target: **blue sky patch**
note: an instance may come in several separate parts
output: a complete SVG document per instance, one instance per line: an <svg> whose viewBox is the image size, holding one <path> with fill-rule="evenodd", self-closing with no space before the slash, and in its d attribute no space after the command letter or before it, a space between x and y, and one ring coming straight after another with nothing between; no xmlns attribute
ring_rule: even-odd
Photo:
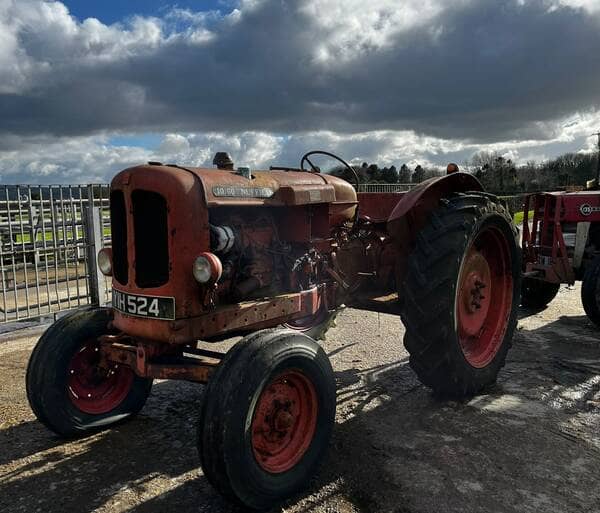
<svg viewBox="0 0 600 513"><path fill-rule="evenodd" d="M68 8L71 14L81 20L91 17L96 18L106 24L112 24L136 15L162 17L167 12L173 8L187 9L197 12L215 10L221 10L227 12L231 10L232 1L212 0L180 0L176 2L167 2L156 0L68 0L63 2Z"/></svg>

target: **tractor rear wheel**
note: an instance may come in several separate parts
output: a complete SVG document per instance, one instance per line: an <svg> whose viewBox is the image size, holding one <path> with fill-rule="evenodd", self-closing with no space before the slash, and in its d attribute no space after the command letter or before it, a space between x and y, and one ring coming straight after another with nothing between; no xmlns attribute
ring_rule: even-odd
<svg viewBox="0 0 600 513"><path fill-rule="evenodd" d="M492 195L477 192L456 195L442 201L418 235L400 295L403 299L401 315L406 329L404 340L406 348L410 354L410 365L424 384L430 387L439 395L459 398L472 396L495 382L499 371L504 364L517 321L516 310L519 302L520 254L516 240L516 230L507 209Z"/></svg>
<svg viewBox="0 0 600 513"><path fill-rule="evenodd" d="M582 283L581 292L582 303L587 316L595 324L600 327L600 256L598 256L588 265L586 267Z"/></svg>
<svg viewBox="0 0 600 513"><path fill-rule="evenodd" d="M129 367L113 365L109 368L101 363L98 337L108 333L107 327L110 320L109 310L104 308L91 308L72 312L59 319L44 333L33 350L27 369L26 386L28 401L38 420L51 430L63 437L74 437L83 436L126 419L139 412L145 403L152 385L152 379L138 378Z"/></svg>
<svg viewBox="0 0 600 513"><path fill-rule="evenodd" d="M205 392L198 427L198 447L202 468L208 481L224 496L245 507L256 509L266 509L279 503L306 486L323 458L328 446L335 417L336 395L334 375L327 355L315 341L302 334L278 329L259 332L250 335L237 344L228 352L211 378Z"/></svg>
<svg viewBox="0 0 600 513"><path fill-rule="evenodd" d="M536 309L545 307L555 298L560 288L560 283L553 283L533 278L523 278L521 288L521 304L523 307Z"/></svg>

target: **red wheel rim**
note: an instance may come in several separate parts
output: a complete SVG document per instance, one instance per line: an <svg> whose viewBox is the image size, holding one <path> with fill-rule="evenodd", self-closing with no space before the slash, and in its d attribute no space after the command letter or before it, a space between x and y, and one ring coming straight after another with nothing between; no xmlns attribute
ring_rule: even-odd
<svg viewBox="0 0 600 513"><path fill-rule="evenodd" d="M307 451L315 434L318 408L318 401L315 388L311 381L299 370L289 370L279 375L266 386L258 399L251 424L251 441L254 457L261 468L271 473L282 473L294 467Z"/></svg>
<svg viewBox="0 0 600 513"><path fill-rule="evenodd" d="M97 341L91 340L84 343L79 350L72 358L68 367L68 391L71 401L80 411L90 414L103 414L111 411L121 404L128 394L133 383L134 375L131 369L109 362L102 363L101 352Z"/></svg>
<svg viewBox="0 0 600 513"><path fill-rule="evenodd" d="M483 368L491 362L502 345L512 307L513 286L511 257L508 243L503 233L497 227L488 227L479 233L468 249L462 263L457 287L455 307L458 337L462 351L468 363L475 368Z"/></svg>

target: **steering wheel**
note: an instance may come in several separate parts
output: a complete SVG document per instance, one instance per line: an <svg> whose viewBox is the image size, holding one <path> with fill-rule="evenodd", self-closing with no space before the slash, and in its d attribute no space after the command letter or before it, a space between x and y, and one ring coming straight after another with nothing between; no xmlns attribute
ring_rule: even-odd
<svg viewBox="0 0 600 513"><path fill-rule="evenodd" d="M332 153L326 151L318 150L313 150L303 155L300 162L300 167L302 171L320 173L319 168L314 165L309 158L310 156L315 155L323 155L334 159L341 163L346 168L353 174L356 181L356 189L358 192L360 181L357 173L353 167L340 157ZM312 171L307 170L304 166L306 161L312 169Z"/></svg>

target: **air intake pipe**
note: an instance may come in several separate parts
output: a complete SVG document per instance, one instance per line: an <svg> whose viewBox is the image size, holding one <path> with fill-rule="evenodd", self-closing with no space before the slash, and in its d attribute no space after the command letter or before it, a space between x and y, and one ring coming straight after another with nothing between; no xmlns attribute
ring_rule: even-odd
<svg viewBox="0 0 600 513"><path fill-rule="evenodd" d="M235 236L232 228L225 226L217 226L210 224L210 234L211 250L215 253L226 254L233 248L235 241Z"/></svg>

